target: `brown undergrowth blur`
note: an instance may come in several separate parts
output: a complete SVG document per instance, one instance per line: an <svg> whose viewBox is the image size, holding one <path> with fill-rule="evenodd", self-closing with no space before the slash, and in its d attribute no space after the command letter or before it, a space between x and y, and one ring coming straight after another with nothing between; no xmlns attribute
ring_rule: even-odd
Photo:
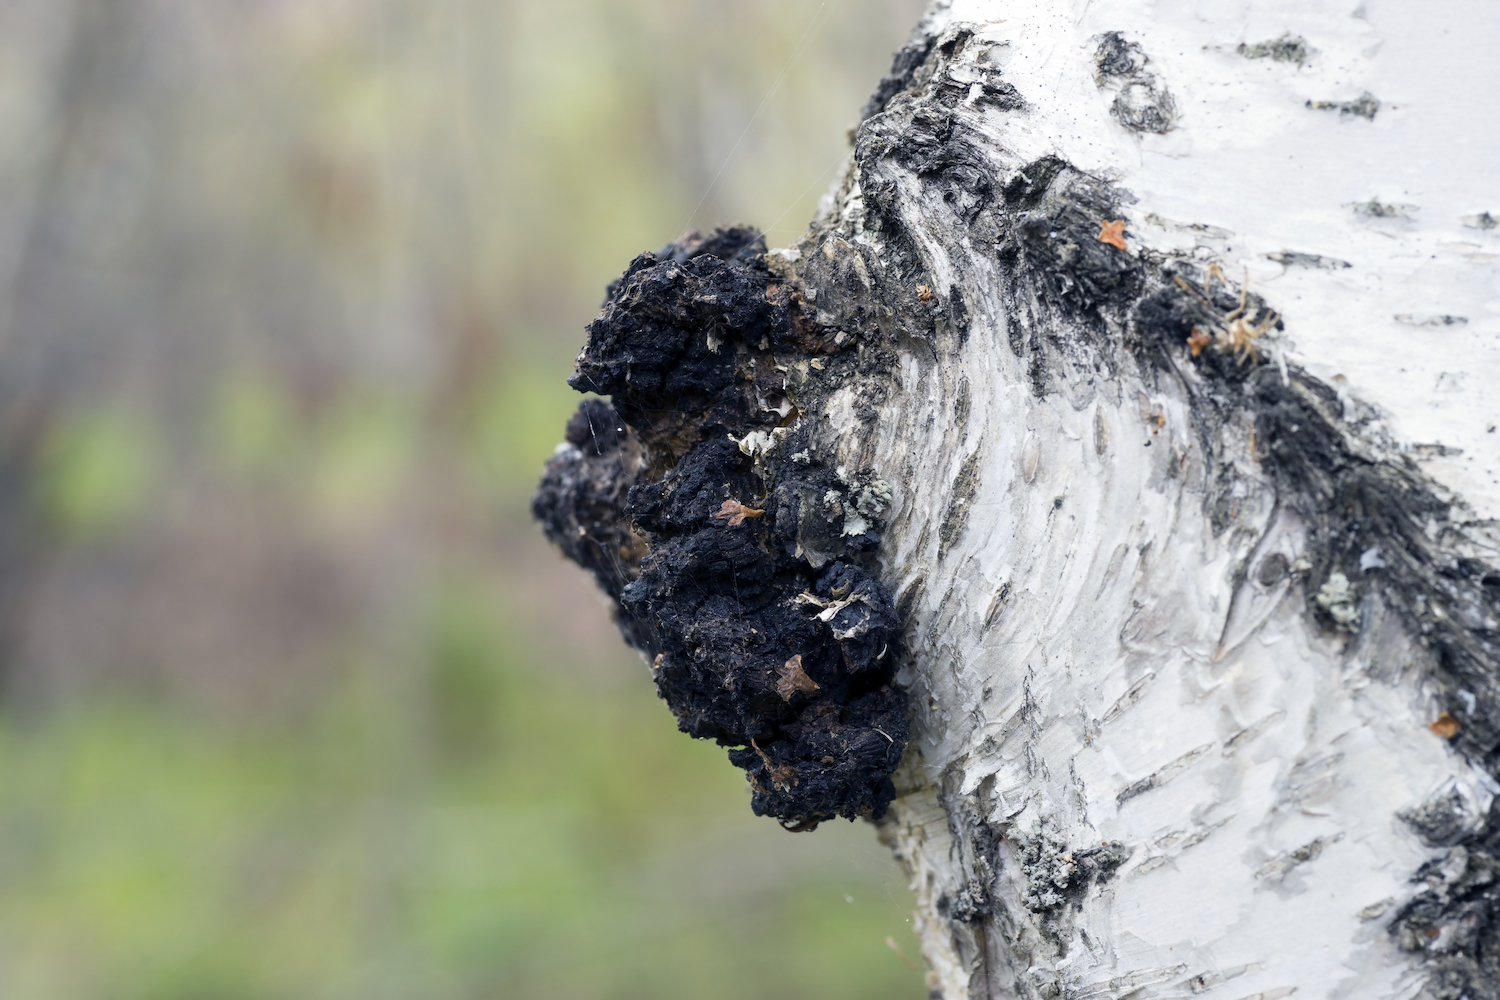
<svg viewBox="0 0 1500 1000"><path fill-rule="evenodd" d="M868 827L841 825L797 838L749 815L745 785L718 749L680 736L586 578L550 551L525 513L528 495L576 400L563 383L604 287L633 255L697 226L737 220L770 227L772 244L795 239L845 151L844 132L920 10L909 0L4 0L0 18L0 997L183 1000L287 998L917 997L922 981L890 945L912 954L907 890Z"/></svg>

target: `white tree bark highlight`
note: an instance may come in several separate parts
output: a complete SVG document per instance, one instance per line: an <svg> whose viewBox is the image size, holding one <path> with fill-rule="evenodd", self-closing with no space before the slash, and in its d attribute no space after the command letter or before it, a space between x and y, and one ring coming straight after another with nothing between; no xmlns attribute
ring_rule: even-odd
<svg viewBox="0 0 1500 1000"><path fill-rule="evenodd" d="M1482 0L1431 5L1390 2L1029 2L960 0L947 13L933 12L946 25L970 24L993 45L988 58L1030 102L1026 112L996 123L995 142L1022 160L1055 153L1081 169L1116 179L1140 200L1127 210L1133 240L1157 249L1204 254L1249 272L1251 287L1274 300L1287 319L1296 358L1326 381L1342 376L1350 392L1383 408L1398 441L1434 445L1422 458L1484 517L1500 517L1500 440L1491 429L1500 417L1500 233L1490 212L1500 212L1500 110L1492 99L1500 90L1500 10ZM1112 92L1095 84L1098 38L1116 30L1142 45L1179 111L1173 130L1163 135L1132 133L1111 119ZM1242 56L1237 47L1289 36L1304 39L1309 52L1303 64ZM1309 109L1307 102L1349 102L1368 92L1381 103L1374 117ZM1267 258L1287 251L1324 257L1333 269L1283 264Z"/></svg>

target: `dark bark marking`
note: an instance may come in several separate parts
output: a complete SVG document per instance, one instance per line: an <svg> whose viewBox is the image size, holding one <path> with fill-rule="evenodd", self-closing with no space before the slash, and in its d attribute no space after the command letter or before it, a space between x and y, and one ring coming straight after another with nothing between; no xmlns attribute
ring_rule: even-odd
<svg viewBox="0 0 1500 1000"><path fill-rule="evenodd" d="M1372 121L1382 106L1381 101L1366 90L1356 98L1348 101L1308 100L1304 106L1316 110L1337 111L1341 117L1350 116L1360 117Z"/></svg>
<svg viewBox="0 0 1500 1000"><path fill-rule="evenodd" d="M1154 72L1147 68L1150 60L1138 43L1126 40L1120 31L1104 33L1095 52L1096 82L1099 87L1117 90L1110 109L1112 116L1124 127L1134 132L1163 134L1173 129L1177 114L1175 101Z"/></svg>
<svg viewBox="0 0 1500 1000"><path fill-rule="evenodd" d="M1305 38L1287 33L1275 39L1251 44L1241 43L1236 50L1240 55L1250 60L1269 58L1274 61L1293 63L1300 67L1306 62L1312 52Z"/></svg>
<svg viewBox="0 0 1500 1000"><path fill-rule="evenodd" d="M1336 270L1347 269L1352 266L1349 262L1321 255L1287 250L1265 254L1266 258L1287 267L1298 267L1327 270Z"/></svg>
<svg viewBox="0 0 1500 1000"><path fill-rule="evenodd" d="M979 488L978 469L981 451L977 449L965 458L953 483L949 501L943 516L939 534L940 552L945 552L961 535L969 517L971 503Z"/></svg>

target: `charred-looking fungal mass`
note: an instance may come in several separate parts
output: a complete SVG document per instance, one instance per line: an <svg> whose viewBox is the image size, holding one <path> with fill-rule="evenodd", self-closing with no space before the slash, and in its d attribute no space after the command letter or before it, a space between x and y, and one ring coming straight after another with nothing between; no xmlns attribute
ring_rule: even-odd
<svg viewBox="0 0 1500 1000"><path fill-rule="evenodd" d="M802 831L834 817L879 817L895 794L891 779L908 739L903 694L892 685L896 612L871 563L890 490L872 471L826 466L800 416L834 373L848 367L852 335L820 326L796 287L774 277L758 232L728 227L639 256L611 287L569 383L577 390L611 397L585 400L567 427L566 443L550 461L532 507L549 537L617 602L616 617L624 636L651 661L657 687L686 733L730 747L730 760L748 774L754 811Z"/></svg>

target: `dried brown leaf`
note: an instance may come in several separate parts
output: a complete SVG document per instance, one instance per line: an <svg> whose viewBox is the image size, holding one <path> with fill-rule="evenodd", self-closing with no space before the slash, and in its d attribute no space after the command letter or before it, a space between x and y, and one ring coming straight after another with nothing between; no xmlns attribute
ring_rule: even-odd
<svg viewBox="0 0 1500 1000"><path fill-rule="evenodd" d="M749 507L731 498L726 500L714 517L721 520L726 520L729 526L737 526L743 524L746 519L761 518L764 514L764 510Z"/></svg>
<svg viewBox="0 0 1500 1000"><path fill-rule="evenodd" d="M784 701L790 701L796 692L811 693L819 691L821 687L803 670L801 654L797 654L785 662L781 667L777 668L778 680L776 689Z"/></svg>

